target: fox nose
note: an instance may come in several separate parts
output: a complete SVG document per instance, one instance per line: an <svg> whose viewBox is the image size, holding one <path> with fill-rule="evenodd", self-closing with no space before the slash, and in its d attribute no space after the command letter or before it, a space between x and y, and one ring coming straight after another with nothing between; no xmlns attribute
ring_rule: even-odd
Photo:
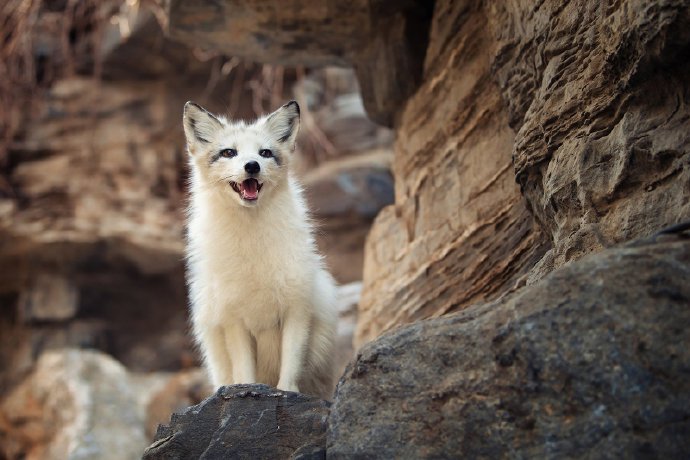
<svg viewBox="0 0 690 460"><path fill-rule="evenodd" d="M251 161L247 163L246 163L244 167L245 171L250 174L255 174L259 172L260 170L260 164L256 161Z"/></svg>

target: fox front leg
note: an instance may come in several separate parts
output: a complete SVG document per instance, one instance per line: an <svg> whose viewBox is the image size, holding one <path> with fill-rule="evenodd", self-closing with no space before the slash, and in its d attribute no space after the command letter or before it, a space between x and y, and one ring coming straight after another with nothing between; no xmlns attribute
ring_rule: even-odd
<svg viewBox="0 0 690 460"><path fill-rule="evenodd" d="M252 345L252 339L248 330L242 324L233 324L225 328L225 341L232 364L233 383L237 384L244 383L256 383L256 362Z"/></svg>
<svg viewBox="0 0 690 460"><path fill-rule="evenodd" d="M282 351L278 389L299 392L298 381L301 373L305 364L306 348L309 336L311 317L301 311L289 311L284 321L281 341Z"/></svg>

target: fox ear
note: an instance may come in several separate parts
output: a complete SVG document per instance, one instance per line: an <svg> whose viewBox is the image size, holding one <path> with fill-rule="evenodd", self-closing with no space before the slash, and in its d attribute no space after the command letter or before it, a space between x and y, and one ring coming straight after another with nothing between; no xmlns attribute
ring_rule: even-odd
<svg viewBox="0 0 690 460"><path fill-rule="evenodd" d="M287 144L292 151L295 147L295 142L299 128L300 118L300 108L296 101L292 100L269 115L265 122L265 126L277 142Z"/></svg>
<svg viewBox="0 0 690 460"><path fill-rule="evenodd" d="M214 116L196 103L189 101L184 105L183 124L188 146L190 153L194 153L197 148L210 143L216 131L222 128L223 124Z"/></svg>

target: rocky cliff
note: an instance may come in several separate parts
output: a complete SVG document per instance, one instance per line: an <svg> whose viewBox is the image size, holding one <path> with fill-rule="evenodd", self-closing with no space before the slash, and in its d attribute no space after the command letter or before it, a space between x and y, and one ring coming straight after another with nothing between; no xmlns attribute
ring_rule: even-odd
<svg viewBox="0 0 690 460"><path fill-rule="evenodd" d="M436 4L426 56L423 82L405 106L397 130L395 162L396 203L379 216L368 240L365 264L365 282L356 341L360 344L397 325L459 310L474 302L496 298L515 285L533 281L565 263L618 242L645 235L690 217L690 140L688 126L689 69L685 58L690 44L690 15L686 2L623 2L612 4L584 2L541 2L537 8L527 1L503 6L438 0Z"/></svg>

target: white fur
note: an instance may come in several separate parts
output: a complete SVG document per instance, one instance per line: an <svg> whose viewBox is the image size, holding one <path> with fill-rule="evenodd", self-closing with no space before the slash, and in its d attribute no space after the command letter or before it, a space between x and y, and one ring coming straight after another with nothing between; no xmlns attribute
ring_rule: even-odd
<svg viewBox="0 0 690 460"><path fill-rule="evenodd" d="M335 284L317 252L301 187L288 171L299 123L299 108L292 102L253 123L231 123L223 118L217 118L194 104L185 105L184 124L191 164L191 202L188 218L188 279L192 309L193 332L214 385L261 382L284 390L299 391L330 399L333 382L332 353L335 329ZM240 182L248 177L243 166L249 161L258 161L262 169L257 177L263 184L257 202L247 202L229 185L230 181ZM219 151L228 148L236 149L237 157L210 161ZM259 155L260 149L270 149L280 157L280 162Z"/></svg>

